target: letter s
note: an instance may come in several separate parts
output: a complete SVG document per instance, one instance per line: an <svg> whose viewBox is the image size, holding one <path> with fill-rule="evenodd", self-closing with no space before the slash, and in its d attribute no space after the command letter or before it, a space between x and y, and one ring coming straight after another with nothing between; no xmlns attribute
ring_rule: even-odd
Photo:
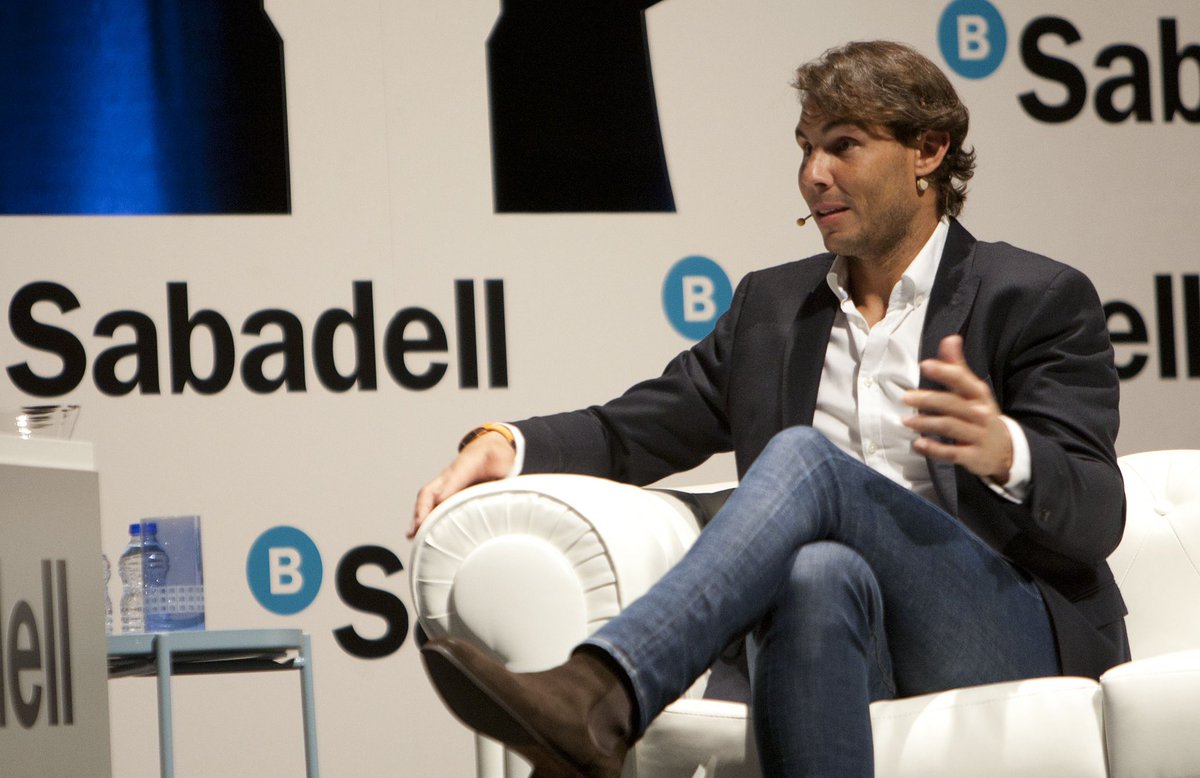
<svg viewBox="0 0 1200 778"><path fill-rule="evenodd" d="M33 307L39 302L52 302L64 313L80 308L79 300L67 287L52 282L33 282L21 288L13 297L9 310L9 320L11 331L20 342L36 349L56 354L63 362L62 370L58 375L50 377L38 376L25 362L7 367L7 373L17 388L28 394L40 397L52 397L66 394L78 387L86 372L86 353L80 341L70 331L39 322L33 316Z"/></svg>
<svg viewBox="0 0 1200 778"><path fill-rule="evenodd" d="M1051 34L1059 36L1069 46L1081 40L1080 34L1072 23L1060 17L1041 17L1032 21L1026 28L1022 37L1022 59L1027 68L1036 75L1063 85L1067 91L1067 99L1061 105L1048 105L1040 100L1033 90L1020 94L1019 99L1026 112L1036 120L1049 123L1059 123L1068 121L1076 117L1086 104L1087 84L1082 72L1069 61L1047 55L1040 50L1038 43L1044 35Z"/></svg>
<svg viewBox="0 0 1200 778"><path fill-rule="evenodd" d="M349 551L339 563L336 575L337 592L345 603L355 609L380 616L388 625L384 635L377 639L365 639L350 624L333 631L335 637L344 650L353 655L363 658L382 658L397 651L406 639L409 629L409 616L404 603L392 593L363 585L357 578L358 570L365 565L377 565L389 576L403 569L401 561L388 549L378 546L360 546Z"/></svg>

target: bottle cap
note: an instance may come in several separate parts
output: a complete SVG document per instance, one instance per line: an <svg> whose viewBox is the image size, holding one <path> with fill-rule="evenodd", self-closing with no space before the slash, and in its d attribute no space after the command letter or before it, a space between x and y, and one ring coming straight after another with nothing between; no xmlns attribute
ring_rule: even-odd
<svg viewBox="0 0 1200 778"><path fill-rule="evenodd" d="M146 534L157 534L157 523L152 521L146 523Z"/></svg>
<svg viewBox="0 0 1200 778"><path fill-rule="evenodd" d="M132 535L137 535L141 534L141 523L132 523L129 527L129 533Z"/></svg>

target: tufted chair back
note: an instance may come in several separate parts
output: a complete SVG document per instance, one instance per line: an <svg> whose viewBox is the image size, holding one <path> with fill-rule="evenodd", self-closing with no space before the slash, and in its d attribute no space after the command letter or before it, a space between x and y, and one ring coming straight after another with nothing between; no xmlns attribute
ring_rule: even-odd
<svg viewBox="0 0 1200 778"><path fill-rule="evenodd" d="M1124 478L1127 504L1127 525L1121 544L1108 559L1128 607L1127 625L1133 659L1141 659L1186 649L1200 649L1200 450L1163 450L1127 455L1119 459Z"/></svg>

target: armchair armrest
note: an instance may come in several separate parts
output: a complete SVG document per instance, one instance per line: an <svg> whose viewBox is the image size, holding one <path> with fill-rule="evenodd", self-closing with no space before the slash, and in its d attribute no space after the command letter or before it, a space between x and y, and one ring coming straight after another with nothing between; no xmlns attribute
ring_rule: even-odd
<svg viewBox="0 0 1200 778"><path fill-rule="evenodd" d="M1192 649L1127 662L1109 670L1099 679L1103 690L1104 718L1110 773L1115 778L1146 775L1193 775L1200 760L1200 742L1196 737L1200 722L1200 650Z"/></svg>
<svg viewBox="0 0 1200 778"><path fill-rule="evenodd" d="M514 671L535 671L564 662L572 647L642 594L683 555L699 533L699 524L686 504L670 495L584 475L529 475L478 485L452 496L429 516L415 540L410 569L413 600L421 627L432 637L452 635L471 639L490 649Z"/></svg>

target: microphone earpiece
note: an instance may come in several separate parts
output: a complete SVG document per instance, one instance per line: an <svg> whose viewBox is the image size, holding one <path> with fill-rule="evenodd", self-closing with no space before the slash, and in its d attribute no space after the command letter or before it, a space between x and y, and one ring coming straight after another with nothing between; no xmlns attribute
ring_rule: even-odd
<svg viewBox="0 0 1200 778"><path fill-rule="evenodd" d="M812 218L812 212L808 216L802 217L796 219L796 223L798 227L803 227L808 220Z"/></svg>

